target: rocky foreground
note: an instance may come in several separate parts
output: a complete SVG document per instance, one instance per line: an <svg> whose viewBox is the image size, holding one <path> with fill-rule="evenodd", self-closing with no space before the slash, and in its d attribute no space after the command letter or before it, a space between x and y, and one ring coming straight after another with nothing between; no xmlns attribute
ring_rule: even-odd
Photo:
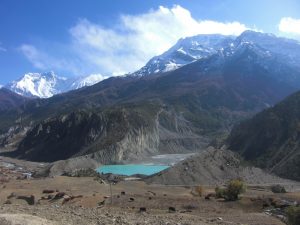
<svg viewBox="0 0 300 225"><path fill-rule="evenodd" d="M0 222L1 225L63 225L67 224L78 225L88 224L89 225L133 225L131 224L140 225L144 224L153 225L201 225L216 224L220 225L245 224L260 224L277 225L284 224L276 219L260 213L253 213L235 215L232 219L212 216L201 217L187 213L160 213L148 212L142 213L125 210L121 210L117 208L97 208L65 207L54 205L52 206L35 206L31 207L23 206L7 206L1 207ZM244 216L244 220L240 218Z"/></svg>
<svg viewBox="0 0 300 225"><path fill-rule="evenodd" d="M2 157L0 161L0 225L115 225L141 225L145 224L152 225L186 225L223 224L279 225L283 225L286 219L281 213L287 206L300 204L300 187L299 183L281 179L255 170L248 169L243 173L241 162L231 154L222 155L222 151L215 152L214 149L209 149L200 156L193 156L167 171L147 179L135 181L123 179L115 179L111 186L107 180L88 170L80 170L62 176L34 177L38 172L46 170L50 164L34 163ZM237 175L243 175L248 185L247 190L238 201L230 202L215 198L214 191L216 185L225 184L227 179L236 178ZM274 183L282 182L289 192L284 194L276 194L272 193L268 184L259 183L257 179ZM198 164L192 160L203 156L203 162L197 159ZM173 170L181 176L179 177L173 176ZM166 181L179 182L171 184L163 183ZM200 173L192 173L199 169ZM201 192L198 190L201 185Z"/></svg>

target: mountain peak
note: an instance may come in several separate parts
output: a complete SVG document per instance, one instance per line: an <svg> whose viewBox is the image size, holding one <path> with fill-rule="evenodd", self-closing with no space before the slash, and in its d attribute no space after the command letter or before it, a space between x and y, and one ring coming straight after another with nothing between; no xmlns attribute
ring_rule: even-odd
<svg viewBox="0 0 300 225"><path fill-rule="evenodd" d="M92 74L86 77L74 78L68 78L56 75L52 70L48 72L38 73L28 73L24 74L21 78L6 85L5 87L10 90L20 95L28 97L32 97L47 98L51 97L54 95L83 87L92 85L102 80L107 77L97 74Z"/></svg>
<svg viewBox="0 0 300 225"><path fill-rule="evenodd" d="M248 30L244 31L239 37L252 36L256 36L265 37L269 36L270 37L276 37L274 34L270 33L266 33L258 31Z"/></svg>
<svg viewBox="0 0 300 225"><path fill-rule="evenodd" d="M179 39L175 45L161 55L153 57L146 65L139 70L129 75L142 76L174 70L180 67L193 62L200 59L210 56L218 52L222 48L224 48L234 41L235 37L217 34L200 34L198 35Z"/></svg>
<svg viewBox="0 0 300 225"><path fill-rule="evenodd" d="M19 79L10 83L10 84L6 85L7 88L15 92L15 93L29 97L36 97L47 98L52 96L58 92L55 90L55 86L59 80L64 81L66 78L56 76L54 72L50 71L52 72L42 73L27 73Z"/></svg>

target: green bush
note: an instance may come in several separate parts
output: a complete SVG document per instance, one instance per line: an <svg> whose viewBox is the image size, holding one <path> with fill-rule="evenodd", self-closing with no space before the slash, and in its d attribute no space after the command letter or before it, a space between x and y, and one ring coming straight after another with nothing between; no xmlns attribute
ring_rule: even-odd
<svg viewBox="0 0 300 225"><path fill-rule="evenodd" d="M215 189L216 197L217 198L225 198L226 190L225 188L216 187Z"/></svg>
<svg viewBox="0 0 300 225"><path fill-rule="evenodd" d="M271 191L274 193L286 193L286 191L284 187L285 186L278 185L274 185L272 186L271 187Z"/></svg>
<svg viewBox="0 0 300 225"><path fill-rule="evenodd" d="M287 208L286 211L287 216L288 220L288 224L291 225L299 225L300 223L300 206L291 206Z"/></svg>
<svg viewBox="0 0 300 225"><path fill-rule="evenodd" d="M244 190L246 189L244 184L243 181L239 180L231 180L227 188L225 199L230 201L234 201L238 199L239 194L240 194L246 191Z"/></svg>
<svg viewBox="0 0 300 225"><path fill-rule="evenodd" d="M216 187L215 191L216 193L216 198L223 198L228 201L233 201L238 200L239 194L243 193L245 190L245 186L243 182L244 181L238 180L231 180L226 188L222 188Z"/></svg>

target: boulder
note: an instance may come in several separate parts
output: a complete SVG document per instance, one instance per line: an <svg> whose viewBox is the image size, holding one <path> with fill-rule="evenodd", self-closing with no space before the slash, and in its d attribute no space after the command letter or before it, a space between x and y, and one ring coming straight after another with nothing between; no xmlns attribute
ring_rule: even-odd
<svg viewBox="0 0 300 225"><path fill-rule="evenodd" d="M35 197L32 195L28 196L24 196L20 195L22 196L17 196L17 199L21 199L26 201L28 204L29 205L34 205L35 203Z"/></svg>

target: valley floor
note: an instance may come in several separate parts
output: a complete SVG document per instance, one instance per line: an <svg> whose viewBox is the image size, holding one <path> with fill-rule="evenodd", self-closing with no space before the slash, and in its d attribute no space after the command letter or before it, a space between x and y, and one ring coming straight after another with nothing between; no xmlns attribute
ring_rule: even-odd
<svg viewBox="0 0 300 225"><path fill-rule="evenodd" d="M273 216L265 214L260 201L253 201L259 197L285 198L300 201L300 192L295 192L283 195L274 195L265 188L249 187L242 199L236 202L225 202L212 198L208 200L193 194L193 187L179 187L171 186L149 185L141 181L122 181L112 186L112 204L110 197L110 189L108 184L101 183L93 178L79 177L61 177L34 179L11 179L6 182L2 182L0 194L0 224L6 225L13 224L32 225L37 224L52 225L68 224L73 225L96 224L94 225L133 224L151 224L155 225L164 224L198 225L205 224L241 224L278 225L285 224ZM204 195L213 191L215 187L204 187ZM34 205L29 205L30 201L25 200L26 197L30 199L34 198ZM59 193L64 193L63 197L55 199L55 196ZM169 212L169 207L174 207L176 212ZM46 190L55 192L53 193L42 193ZM141 207L145 208L146 212L140 212Z"/></svg>
<svg viewBox="0 0 300 225"><path fill-rule="evenodd" d="M272 198L272 202L280 205L286 201L293 202L300 202L300 183L284 184L289 187L289 194L273 194L267 186L248 186L247 191L238 202L225 202L212 197L208 200L203 197L210 193L214 193L214 186L202 186L204 191L201 197L195 193L195 186L172 186L149 184L142 181L122 181L111 185L112 197L111 199L110 185L97 178L89 177L71 177L61 176L42 178L27 178L29 173L44 168L47 164L34 163L2 157L0 157L0 225L112 225L116 224L123 225L141 225L145 224L152 225L195 225L214 224L227 225L238 224L261 225L280 225L284 224L279 218L275 216L263 205Z"/></svg>

